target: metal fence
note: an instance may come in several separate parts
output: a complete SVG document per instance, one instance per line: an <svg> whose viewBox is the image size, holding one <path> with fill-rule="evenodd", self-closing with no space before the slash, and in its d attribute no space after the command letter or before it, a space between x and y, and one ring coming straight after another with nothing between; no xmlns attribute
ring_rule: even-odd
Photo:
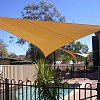
<svg viewBox="0 0 100 100"><path fill-rule="evenodd" d="M100 100L99 97L100 94L99 93L100 89L100 84L98 83L96 87L92 86L94 85L89 83L84 84L84 86L82 86L82 85L78 83L70 84L66 82L64 83L59 83L55 85L53 84L55 83L51 83L47 86L40 86L35 83L34 84L30 81L24 82L20 80L19 80L17 84L14 80L11 80L10 83L8 79L7 79L3 80L0 80L0 100L96 100ZM49 99L50 96L54 96L54 94L56 94L55 99ZM45 88L46 91L45 92L43 88ZM99 95L97 96L98 93ZM55 91L56 89L56 93ZM96 98L98 97L98 99Z"/></svg>

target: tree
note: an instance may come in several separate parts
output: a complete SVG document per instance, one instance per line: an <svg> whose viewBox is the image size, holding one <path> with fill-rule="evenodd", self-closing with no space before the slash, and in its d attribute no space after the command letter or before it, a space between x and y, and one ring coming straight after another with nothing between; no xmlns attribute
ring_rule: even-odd
<svg viewBox="0 0 100 100"><path fill-rule="evenodd" d="M7 58L8 56L7 46L4 42L4 41L0 39L0 57L2 58L3 57Z"/></svg>
<svg viewBox="0 0 100 100"><path fill-rule="evenodd" d="M61 22L65 22L65 17L64 16L60 16L62 15L60 14L55 6L51 4L46 3L46 2L43 1L38 4L29 4L25 6L23 11L22 12L22 18L25 19L35 20L48 21L54 21Z"/></svg>
<svg viewBox="0 0 100 100"><path fill-rule="evenodd" d="M88 53L88 49L89 51L88 45L84 44L83 45L80 41L76 41L76 42L69 43L68 45L62 47L62 48L73 52L74 53ZM66 61L73 60L73 57L70 55L66 53L61 50L58 51L58 56L60 57L57 57L62 59L62 61ZM85 57L77 57L77 60L82 61L86 60L83 58Z"/></svg>
<svg viewBox="0 0 100 100"><path fill-rule="evenodd" d="M83 44L79 41L75 42L74 42L67 44L69 45L64 46L65 49L72 51L76 53L87 53L89 49L87 45L85 44Z"/></svg>
<svg viewBox="0 0 100 100"><path fill-rule="evenodd" d="M9 58L16 58L18 56L14 53L10 53L9 56Z"/></svg>
<svg viewBox="0 0 100 100"><path fill-rule="evenodd" d="M26 54L26 59L35 61L36 60L42 58L44 58L44 55L40 49L34 45L30 43L29 46L29 48Z"/></svg>
<svg viewBox="0 0 100 100"><path fill-rule="evenodd" d="M29 4L25 6L22 12L22 18L25 19L35 20L48 21L64 22L65 22L65 17L60 14L55 6L51 4L46 3L46 2L43 1L38 4ZM39 48L38 48L34 45L30 43L29 46L29 48L27 52L27 58L35 61L36 59L40 58L44 58L44 55ZM26 42L22 39L19 39L17 42L18 43L23 44ZM50 55L52 56L48 56L48 57L46 58L50 60L50 62L52 61L52 57L53 54Z"/></svg>

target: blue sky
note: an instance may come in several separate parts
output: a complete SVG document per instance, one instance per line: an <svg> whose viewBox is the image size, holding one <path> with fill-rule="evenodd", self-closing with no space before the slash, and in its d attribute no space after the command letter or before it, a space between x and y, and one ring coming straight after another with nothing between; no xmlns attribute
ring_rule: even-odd
<svg viewBox="0 0 100 100"><path fill-rule="evenodd" d="M71 22L85 24L91 24L100 25L100 0L43 0L47 2L55 5L60 13L64 16L66 17L66 22ZM8 0L10 1L6 0L0 0L0 16L9 17L21 18L21 12L23 9L25 5L35 3L37 3L35 4L40 3L38 2L42 0ZM17 54L25 54L26 50L22 49L24 48L27 49L27 45L24 45L23 48L19 46L14 42L13 43L9 43L10 39L10 35L11 36L13 35L2 30L0 30L0 38L4 40L4 41L8 46L8 50L9 52L13 52ZM91 38L93 34L92 35L86 36L87 37L81 39L80 41L83 43L88 45L89 47L89 51L92 51L92 40Z"/></svg>

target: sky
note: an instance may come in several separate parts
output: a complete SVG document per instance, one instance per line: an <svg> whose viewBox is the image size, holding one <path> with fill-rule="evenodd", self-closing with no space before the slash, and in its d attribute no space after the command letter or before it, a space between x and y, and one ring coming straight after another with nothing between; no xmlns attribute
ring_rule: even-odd
<svg viewBox="0 0 100 100"><path fill-rule="evenodd" d="M89 24L96 25L100 25L100 0L44 0L45 1L48 3L55 5L58 10L62 15L66 17L66 22L74 23ZM17 18L21 18L22 17L21 12L25 6L25 5L34 3L37 4L41 1L43 0L40 0L0 0L0 16L7 17ZM9 52L10 54L10 52L15 53L18 55L25 54L27 49L28 49L28 44L27 44L23 46L22 47L15 43L15 40L16 38L12 40L10 38L11 36L16 37L14 36L10 33L8 33L2 30L0 30L0 39L2 39L8 46L7 48ZM83 44L87 44L89 48L89 52L93 51L92 50L92 36L94 36L94 34L92 34L90 35L85 37L81 39L79 39ZM14 42L10 43L10 40Z"/></svg>

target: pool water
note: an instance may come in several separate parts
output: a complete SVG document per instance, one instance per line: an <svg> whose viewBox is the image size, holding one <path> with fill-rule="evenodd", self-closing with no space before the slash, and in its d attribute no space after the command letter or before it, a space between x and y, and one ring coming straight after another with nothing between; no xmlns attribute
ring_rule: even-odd
<svg viewBox="0 0 100 100"><path fill-rule="evenodd" d="M72 89L73 88L79 87L80 84L70 84L69 85L67 84L66 84L64 89L61 89L59 90L59 96L60 96L60 98L63 98L63 96L68 95L71 91L73 91L74 89ZM71 88L71 89L70 89Z"/></svg>
<svg viewBox="0 0 100 100"><path fill-rule="evenodd" d="M35 100L35 89L34 87L26 87L28 88L24 87L22 88L21 88L15 91L15 95L17 99L15 100L19 99L17 100ZM65 87L65 89L60 89L56 91L59 92L59 99L60 99L64 98L62 97L68 94L72 91L74 90L72 89L68 89L68 83ZM76 84L75 85L73 84L69 84L69 88L72 87L77 87L80 85ZM36 94L36 100L39 100L38 96ZM38 92L38 88L36 91L37 92ZM57 98L58 98L58 97L57 96Z"/></svg>

